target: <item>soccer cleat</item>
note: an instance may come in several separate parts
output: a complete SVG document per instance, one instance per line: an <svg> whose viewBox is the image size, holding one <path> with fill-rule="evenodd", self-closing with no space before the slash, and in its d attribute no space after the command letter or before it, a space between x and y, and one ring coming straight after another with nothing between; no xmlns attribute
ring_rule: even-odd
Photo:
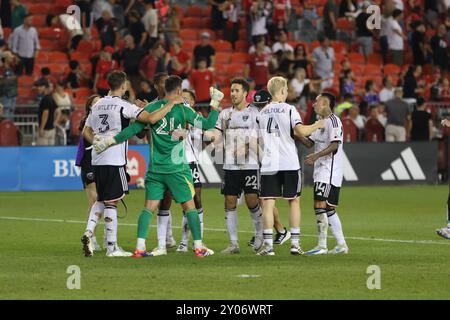
<svg viewBox="0 0 450 320"><path fill-rule="evenodd" d="M222 254L238 254L240 253L240 249L238 245L230 244L227 248L221 251Z"/></svg>
<svg viewBox="0 0 450 320"><path fill-rule="evenodd" d="M154 248L150 254L152 256L158 256L167 255L167 250L165 248L161 248L157 247L155 248Z"/></svg>
<svg viewBox="0 0 450 320"><path fill-rule="evenodd" d="M321 255L326 254L328 253L328 249L326 247L318 246L317 246L312 249L305 252L306 255Z"/></svg>
<svg viewBox="0 0 450 320"><path fill-rule="evenodd" d="M328 254L348 254L349 250L347 245L345 244L343 245L338 245L334 248L333 249L328 251Z"/></svg>
<svg viewBox="0 0 450 320"><path fill-rule="evenodd" d="M281 245L291 238L291 233L285 228L284 227L285 232L283 233L276 232L275 241L274 239L274 244Z"/></svg>
<svg viewBox="0 0 450 320"><path fill-rule="evenodd" d="M81 241L83 245L83 250L85 257L92 257L94 253L94 248L90 237L86 234L84 234L81 239Z"/></svg>
<svg viewBox="0 0 450 320"><path fill-rule="evenodd" d="M255 236L254 236L248 241L247 245L248 243L248 246L252 246L253 248L255 240Z"/></svg>
<svg viewBox="0 0 450 320"><path fill-rule="evenodd" d="M300 248L302 247L298 246L291 245L290 252L290 254L295 255L303 255L304 253L304 251Z"/></svg>
<svg viewBox="0 0 450 320"><path fill-rule="evenodd" d="M273 247L270 246L266 244L264 244L260 250L256 253L256 255L263 256L274 256L275 254Z"/></svg>
<svg viewBox="0 0 450 320"><path fill-rule="evenodd" d="M180 252L183 253L188 251L188 249L187 244L186 244L182 242L181 241L177 249L176 248L176 252Z"/></svg>
<svg viewBox="0 0 450 320"><path fill-rule="evenodd" d="M177 244L174 238L173 237L169 237L171 238L166 239L166 247L168 248L172 248L176 246Z"/></svg>
<svg viewBox="0 0 450 320"><path fill-rule="evenodd" d="M204 246L202 248L198 248L194 250L195 256L198 257L205 257L210 256L214 254L214 251Z"/></svg>
<svg viewBox="0 0 450 320"><path fill-rule="evenodd" d="M450 239L450 228L446 227L443 228L435 230L437 234L442 237L446 239Z"/></svg>
<svg viewBox="0 0 450 320"><path fill-rule="evenodd" d="M131 257L133 254L131 252L127 252L125 251L120 247L116 245L113 250L109 250L108 248L106 255L108 257Z"/></svg>
<svg viewBox="0 0 450 320"><path fill-rule="evenodd" d="M253 248L256 251L260 250L264 242L263 236L262 235L260 236L256 236L254 241Z"/></svg>
<svg viewBox="0 0 450 320"><path fill-rule="evenodd" d="M139 250L137 249L133 252L135 253L131 256L134 258L140 258L151 257L152 255L151 253L144 250Z"/></svg>

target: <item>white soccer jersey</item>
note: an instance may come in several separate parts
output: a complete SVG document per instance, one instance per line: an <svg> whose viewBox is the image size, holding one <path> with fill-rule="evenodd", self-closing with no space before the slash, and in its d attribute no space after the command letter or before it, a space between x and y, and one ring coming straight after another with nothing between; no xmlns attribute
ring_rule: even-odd
<svg viewBox="0 0 450 320"><path fill-rule="evenodd" d="M139 107L124 100L119 97L107 96L98 101L91 109L91 112L86 121L86 125L92 128L95 134L101 137L105 137L114 136L122 131L128 124L130 119L136 119L138 116L144 109ZM120 144L112 146L103 152L98 154L92 149L92 165L102 165L121 166L126 164L127 158L127 141Z"/></svg>
<svg viewBox="0 0 450 320"><path fill-rule="evenodd" d="M250 105L249 106L240 111L232 107L225 109L220 112L215 128L221 131L224 139L224 161L223 170L255 170L259 169L259 165L257 153L251 148L249 147L248 156L240 156L236 157L235 151L244 147L246 143L250 143L252 138L255 143L255 151L256 149L256 140L258 137L257 119L259 114L258 108Z"/></svg>
<svg viewBox="0 0 450 320"><path fill-rule="evenodd" d="M185 139L185 153L186 159L188 163L197 162L199 161L199 156L202 146L203 134L202 130L192 126L190 126L188 135Z"/></svg>
<svg viewBox="0 0 450 320"><path fill-rule="evenodd" d="M263 108L260 112L258 122L260 135L264 146L263 155L261 162L261 175L283 171L300 170L300 165L298 157L298 152L293 135L293 129L298 124L302 124L302 119L295 107L286 103L272 102Z"/></svg>
<svg viewBox="0 0 450 320"><path fill-rule="evenodd" d="M315 143L314 148L314 152L316 153L323 150L329 146L331 142L335 141L339 142L338 150L334 153L329 154L316 160L314 166L314 172L313 176L314 182L320 182L332 185L336 187L341 187L343 178L343 130L341 121L335 114L331 114L329 117L325 118L325 128L314 131L309 138Z"/></svg>

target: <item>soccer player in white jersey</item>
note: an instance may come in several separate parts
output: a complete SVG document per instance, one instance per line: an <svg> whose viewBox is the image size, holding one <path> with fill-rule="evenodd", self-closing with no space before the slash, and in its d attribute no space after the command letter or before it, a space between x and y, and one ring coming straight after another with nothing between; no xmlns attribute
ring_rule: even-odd
<svg viewBox="0 0 450 320"><path fill-rule="evenodd" d="M343 234L341 222L336 211L339 200L339 194L343 178L343 130L341 121L332 111L335 105L335 97L329 93L321 93L316 99L314 105L314 109L317 115L326 122L324 129L316 131L308 137L309 143L308 147L314 146L314 153L310 154L306 157L305 164L310 165L314 165L314 207L318 229L318 245L305 253L309 255L333 254L348 253L348 248ZM337 246L328 252L327 245L327 231L329 226L337 242Z"/></svg>
<svg viewBox="0 0 450 320"><path fill-rule="evenodd" d="M450 239L450 191L449 193L447 203L447 226L436 230L436 233L440 236L446 239ZM446 119L448 118L441 120L441 124L445 129L445 127L450 128L450 119Z"/></svg>
<svg viewBox="0 0 450 320"><path fill-rule="evenodd" d="M301 174L297 148L295 143L294 136L304 137L308 136L317 129L323 128L324 122L320 120L309 126L303 124L300 115L294 106L285 103L288 95L287 79L281 77L272 77L268 83L268 90L272 96L272 101L260 111L258 120L259 130L263 145L263 153L261 163L261 189L260 196L263 205L264 243L256 255L275 255L273 247L273 229L274 221L273 210L277 199L282 198L287 199L289 206L289 219L291 238L291 244L290 253L294 255L303 254L300 244L300 202L299 197L301 193Z"/></svg>
<svg viewBox="0 0 450 320"><path fill-rule="evenodd" d="M117 204L128 192L128 186L124 167L127 160L127 143L122 143L112 147L103 153L98 153L92 149L92 162L97 193L97 200L92 209L89 217L85 233L82 237L83 249L85 256L92 256L94 250L91 238L99 217L97 213L102 212L105 220L107 249L106 256L111 257L118 257L131 256L131 253L123 251L117 244ZM108 75L107 80L111 90L109 95L101 99L93 105L83 130L83 137L93 144L94 135L105 138L115 135L128 125L130 119L136 119L142 122L155 123L165 116L172 108L174 104L168 103L162 108L150 114L143 109L126 101L121 98L127 90L126 85L127 78L125 72L115 71Z"/></svg>
<svg viewBox="0 0 450 320"><path fill-rule="evenodd" d="M230 245L221 252L225 254L235 254L240 252L238 241L237 222L237 200L243 190L245 197L245 201L254 224L256 238L255 243L262 244L262 214L259 202L259 165L256 146L258 137L256 120L259 113L258 109L246 102L246 98L249 91L249 84L244 78L236 78L231 81L231 90L230 94L231 98L232 106L221 111L219 115L214 133L214 144L218 145L220 140L223 145L224 157L224 180L222 186L222 193L225 199L225 210L226 224L230 239Z"/></svg>
<svg viewBox="0 0 450 320"><path fill-rule="evenodd" d="M193 126L189 126L183 137L185 142L185 152L186 160L189 164L191 170L195 192L194 198L195 206L199 215L202 239L204 231L203 214L204 213L201 198L202 184L200 180L200 173L198 165L199 158L199 154L202 148L203 134L202 130ZM188 252L188 242L189 234L188 221L185 213L183 211L182 228L182 236L178 247L176 251L179 252ZM190 90L184 89L182 95L189 105L193 107L195 104L196 98L194 92Z"/></svg>

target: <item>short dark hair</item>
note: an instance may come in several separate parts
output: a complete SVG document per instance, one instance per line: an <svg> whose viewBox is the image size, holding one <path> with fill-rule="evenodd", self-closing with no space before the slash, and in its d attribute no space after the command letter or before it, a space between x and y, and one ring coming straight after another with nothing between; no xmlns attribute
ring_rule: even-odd
<svg viewBox="0 0 450 320"><path fill-rule="evenodd" d="M402 10L398 9L395 9L392 14L393 18L395 18L399 16L403 13Z"/></svg>
<svg viewBox="0 0 450 320"><path fill-rule="evenodd" d="M69 62L69 66L71 70L75 70L79 65L79 62L76 60L72 60Z"/></svg>
<svg viewBox="0 0 450 320"><path fill-rule="evenodd" d="M120 88L126 81L127 80L127 76L125 72L116 70L108 74L107 79L108 84L111 90L116 90Z"/></svg>
<svg viewBox="0 0 450 320"><path fill-rule="evenodd" d="M375 83L374 80L367 80L365 84L365 91L369 91L370 90L370 86L371 88L374 84Z"/></svg>
<svg viewBox="0 0 450 320"><path fill-rule="evenodd" d="M50 68L46 67L42 67L44 68L41 68L41 73L43 76L47 76L51 74L51 72Z"/></svg>
<svg viewBox="0 0 450 320"><path fill-rule="evenodd" d="M334 109L336 101L336 99L334 95L328 92L324 92L320 93L320 96L327 98L329 101L329 105L332 110Z"/></svg>
<svg viewBox="0 0 450 320"><path fill-rule="evenodd" d="M182 79L178 76L172 75L168 77L165 82L165 89L166 93L170 93L174 91L178 88L181 88L182 84Z"/></svg>
<svg viewBox="0 0 450 320"><path fill-rule="evenodd" d="M194 102L196 101L196 97L195 94L192 90L184 89L183 88L183 92L185 92L189 94L194 101Z"/></svg>
<svg viewBox="0 0 450 320"><path fill-rule="evenodd" d="M168 74L164 72L160 72L156 74L155 75L153 79L154 85L155 85L160 82L163 77L167 77L168 75Z"/></svg>
<svg viewBox="0 0 450 320"><path fill-rule="evenodd" d="M416 101L417 108L418 107L419 107L425 104L425 99L422 97L418 97Z"/></svg>
<svg viewBox="0 0 450 320"><path fill-rule="evenodd" d="M248 82L243 78L239 77L240 78L235 78L231 80L230 86L234 84L240 84L242 86L243 90L247 92L247 94L250 90L250 87Z"/></svg>

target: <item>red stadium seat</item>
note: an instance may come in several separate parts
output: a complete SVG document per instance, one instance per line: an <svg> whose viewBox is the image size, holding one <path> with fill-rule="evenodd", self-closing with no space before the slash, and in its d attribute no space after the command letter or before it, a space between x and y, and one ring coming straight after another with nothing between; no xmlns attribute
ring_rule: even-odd
<svg viewBox="0 0 450 320"><path fill-rule="evenodd" d="M367 64L364 69L364 74L367 75L378 75L382 76L381 67L380 65Z"/></svg>
<svg viewBox="0 0 450 320"><path fill-rule="evenodd" d="M347 57L346 54L341 53L339 52L335 52L335 56L336 62L340 64L342 61L343 60Z"/></svg>
<svg viewBox="0 0 450 320"><path fill-rule="evenodd" d="M239 76L243 76L245 68L245 64L233 64L228 67L228 74L232 77Z"/></svg>
<svg viewBox="0 0 450 320"><path fill-rule="evenodd" d="M350 52L348 55L348 57L352 64L365 64L365 59L364 55L358 52Z"/></svg>
<svg viewBox="0 0 450 320"><path fill-rule="evenodd" d="M221 52L217 52L215 55L215 62L219 64L228 64L230 61L230 54L228 53Z"/></svg>
<svg viewBox="0 0 450 320"><path fill-rule="evenodd" d="M11 34L12 30L10 29L12 28L6 27L4 29L3 27L4 34L4 38L7 39L8 39L10 34Z"/></svg>
<svg viewBox="0 0 450 320"><path fill-rule="evenodd" d="M248 60L249 54L244 52L235 52L231 54L231 63L235 64L239 64L246 63Z"/></svg>
<svg viewBox="0 0 450 320"><path fill-rule="evenodd" d="M199 38L199 30L195 29L182 29L179 34L181 39L184 41L185 40L198 40Z"/></svg>
<svg viewBox="0 0 450 320"><path fill-rule="evenodd" d="M202 24L204 28L206 28L211 29L212 27L211 18L209 17L205 17L207 18L202 18Z"/></svg>
<svg viewBox="0 0 450 320"><path fill-rule="evenodd" d="M223 76L217 75L216 78L216 80L218 84L221 88L225 87L229 87L230 83L230 79L227 75Z"/></svg>
<svg viewBox="0 0 450 320"><path fill-rule="evenodd" d="M333 50L334 48L335 53L341 53L345 54L347 51L347 46L344 42L338 41L334 41L332 44Z"/></svg>
<svg viewBox="0 0 450 320"><path fill-rule="evenodd" d="M353 30L354 26L352 22L346 18L344 17L342 17L337 19L337 29L342 30L349 31Z"/></svg>
<svg viewBox="0 0 450 320"><path fill-rule="evenodd" d="M216 71L218 75L227 75L228 73L228 65L218 64L216 64L215 67L215 73Z"/></svg>
<svg viewBox="0 0 450 320"><path fill-rule="evenodd" d="M94 50L94 48L92 42L87 40L81 39L76 49L77 51L82 53L86 55L89 58Z"/></svg>
<svg viewBox="0 0 450 320"><path fill-rule="evenodd" d="M80 99L84 98L85 99L92 95L93 93L91 89L87 87L81 87L77 89L75 89L73 90L74 96L75 98Z"/></svg>
<svg viewBox="0 0 450 320"><path fill-rule="evenodd" d="M203 22L202 18L196 17L185 17L187 18L183 18L181 21L182 28L193 28L191 29L198 28L202 28L203 26Z"/></svg>
<svg viewBox="0 0 450 320"><path fill-rule="evenodd" d="M220 51L231 52L232 50L232 46L230 42L223 40L219 40L215 42L214 47L216 51Z"/></svg>
<svg viewBox="0 0 450 320"><path fill-rule="evenodd" d="M54 63L63 63L67 64L68 63L68 59L67 55L63 52L49 52L48 58L49 56L49 62Z"/></svg>
<svg viewBox="0 0 450 320"><path fill-rule="evenodd" d="M32 22L33 26L37 28L41 27L45 27L46 25L46 14L41 14L37 15L33 15L32 18Z"/></svg>
<svg viewBox="0 0 450 320"><path fill-rule="evenodd" d="M244 52L248 52L249 46L248 42L244 40L239 40L235 43L235 47L236 51Z"/></svg>
<svg viewBox="0 0 450 320"><path fill-rule="evenodd" d="M25 75L17 78L18 80L18 86L21 87L25 88L26 87L31 88L33 86L34 82L34 78L31 76L25 76Z"/></svg>
<svg viewBox="0 0 450 320"><path fill-rule="evenodd" d="M49 61L49 57L48 52L44 51L39 51L39 52L37 56L36 61L37 64L48 63Z"/></svg>
<svg viewBox="0 0 450 320"><path fill-rule="evenodd" d="M350 118L346 117L342 119L343 130L344 136L344 142L356 142L358 138L358 130L356 126L353 121Z"/></svg>
<svg viewBox="0 0 450 320"><path fill-rule="evenodd" d="M60 50L60 46L58 42L53 40L43 39L41 39L40 42L41 47L42 51L56 51Z"/></svg>
<svg viewBox="0 0 450 320"><path fill-rule="evenodd" d="M324 88L323 91L323 92L327 92L333 94L336 98L338 101L339 97L339 92L333 88L329 87L328 88Z"/></svg>
<svg viewBox="0 0 450 320"><path fill-rule="evenodd" d="M378 65L381 71L381 65L383 64L383 60L381 55L376 53L371 53L373 54L369 54L367 58L367 62L371 64Z"/></svg>
<svg viewBox="0 0 450 320"><path fill-rule="evenodd" d="M82 52L76 51L72 53L70 58L71 60L75 60L81 63L82 62L87 63L89 62L90 54L88 55L89 54Z"/></svg>
<svg viewBox="0 0 450 320"><path fill-rule="evenodd" d="M230 89L231 91L230 87L224 87L222 88L221 89L221 90L224 95L224 99L230 99Z"/></svg>
<svg viewBox="0 0 450 320"><path fill-rule="evenodd" d="M398 66L394 64L386 64L383 69L383 73L386 75L390 75L391 76L395 74L396 75L397 75L401 72L401 68Z"/></svg>
<svg viewBox="0 0 450 320"><path fill-rule="evenodd" d="M189 52L193 52L195 46L200 42L192 40L186 40L188 41L183 41L182 47L185 51Z"/></svg>
<svg viewBox="0 0 450 320"><path fill-rule="evenodd" d="M18 129L14 122L10 120L4 120L0 122L0 146L19 146L20 143L18 135L19 130Z"/></svg>
<svg viewBox="0 0 450 320"><path fill-rule="evenodd" d="M71 113L70 120L70 132L71 136L76 138L77 142L80 135L79 127L81 122L85 115L85 112L83 108L77 108Z"/></svg>
<svg viewBox="0 0 450 320"><path fill-rule="evenodd" d="M202 17L206 16L206 13L203 7L192 5L194 6L188 6L188 7L185 14L190 17Z"/></svg>
<svg viewBox="0 0 450 320"><path fill-rule="evenodd" d="M371 142L383 142L385 139L385 135L384 137L385 130L382 124L375 118L369 117L365 125L365 131L366 141Z"/></svg>

